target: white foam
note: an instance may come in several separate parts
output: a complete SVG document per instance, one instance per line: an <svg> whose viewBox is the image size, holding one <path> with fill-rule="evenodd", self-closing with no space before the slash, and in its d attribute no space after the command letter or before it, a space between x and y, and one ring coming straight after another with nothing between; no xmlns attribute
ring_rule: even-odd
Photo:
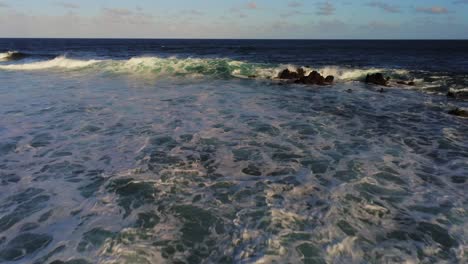
<svg viewBox="0 0 468 264"><path fill-rule="evenodd" d="M450 92L458 93L457 92L459 93L460 92L468 92L468 88L462 88L458 89L450 88Z"/></svg>
<svg viewBox="0 0 468 264"><path fill-rule="evenodd" d="M33 62L22 64L16 64L0 65L0 69L7 70L21 70L25 71L32 70L63 69L76 69L85 68L99 64L99 71L121 73L163 75L172 75L183 74L209 76L230 76L240 78L248 78L252 76L262 79L273 79L277 77L281 71L287 68L292 71L297 71L298 66L291 64L278 65L253 63L222 58L212 58L208 59L196 58L183 58L171 57L167 58L153 57L136 57L125 60L86 60L70 59L62 56L48 61ZM379 68L357 69L332 66L324 67L307 67L303 68L307 75L314 70L325 76L333 75L337 81L349 81L360 80L370 73L382 72L388 75L405 75L409 73L404 70L396 70Z"/></svg>
<svg viewBox="0 0 468 264"><path fill-rule="evenodd" d="M18 64L0 65L0 69L7 70L16 70L20 71L21 70L25 71L38 70L42 70L55 68L64 69L71 69L84 68L100 62L102 61L97 60L81 60L69 59L63 56L51 60L45 61L34 62L22 64Z"/></svg>

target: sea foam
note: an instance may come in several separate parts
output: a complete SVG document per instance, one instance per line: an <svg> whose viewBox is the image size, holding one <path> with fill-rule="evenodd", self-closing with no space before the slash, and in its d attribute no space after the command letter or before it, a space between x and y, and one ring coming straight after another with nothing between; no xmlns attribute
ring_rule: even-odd
<svg viewBox="0 0 468 264"><path fill-rule="evenodd" d="M166 58L156 57L136 57L125 60L98 60L94 59L88 60L73 59L61 56L51 60L45 61L30 62L22 64L16 64L0 65L0 70L26 71L41 70L82 70L92 68L98 72L102 72L122 74L141 74L157 76L173 76L188 75L213 77L222 78L246 78L269 79L275 79L281 71L287 68L291 70L295 70L301 66L290 64L277 64L255 63L224 58L184 58L170 57ZM359 69L334 66L327 66L323 67L303 67L307 75L314 70L325 76L332 75L339 81L347 81L362 80L369 73L382 72L390 76L405 76L409 72L405 70L399 70L380 68L365 68Z"/></svg>

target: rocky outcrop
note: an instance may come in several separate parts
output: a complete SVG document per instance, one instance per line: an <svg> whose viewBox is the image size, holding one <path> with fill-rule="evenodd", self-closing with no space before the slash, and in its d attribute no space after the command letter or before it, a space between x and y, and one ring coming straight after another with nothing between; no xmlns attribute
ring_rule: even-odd
<svg viewBox="0 0 468 264"><path fill-rule="evenodd" d="M365 83L367 83L379 85L384 86L388 86L390 79L389 77L385 78L382 73L377 73L373 74L369 74L366 76Z"/></svg>
<svg viewBox="0 0 468 264"><path fill-rule="evenodd" d="M461 108L456 108L454 109L449 111L448 114L461 117L467 117L468 119L468 112L467 110L459 109Z"/></svg>
<svg viewBox="0 0 468 264"><path fill-rule="evenodd" d="M331 85L334 81L334 76L327 76L326 78L316 71L311 72L308 76L303 68L298 68L296 72L286 69L279 73L278 78L284 80L294 80L294 83L300 84L315 85Z"/></svg>
<svg viewBox="0 0 468 264"><path fill-rule="evenodd" d="M279 73L278 77L279 79L290 80L295 80L304 77L304 71L302 68L298 68L300 69L297 69L297 72L291 71L288 69L286 69Z"/></svg>

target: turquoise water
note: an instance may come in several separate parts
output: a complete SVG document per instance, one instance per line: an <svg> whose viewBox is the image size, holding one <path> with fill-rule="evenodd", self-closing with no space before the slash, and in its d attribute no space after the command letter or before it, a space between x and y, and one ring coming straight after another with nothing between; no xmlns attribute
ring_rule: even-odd
<svg viewBox="0 0 468 264"><path fill-rule="evenodd" d="M355 82L338 83L334 86L321 88L296 85L279 85L275 81L195 77L146 77L87 71L50 70L46 71L0 71L0 112L2 116L0 123L0 261L7 263L462 263L467 261L466 250L468 214L466 190L468 146L468 120L446 114L450 102L444 97L396 87L379 94L378 88Z"/></svg>

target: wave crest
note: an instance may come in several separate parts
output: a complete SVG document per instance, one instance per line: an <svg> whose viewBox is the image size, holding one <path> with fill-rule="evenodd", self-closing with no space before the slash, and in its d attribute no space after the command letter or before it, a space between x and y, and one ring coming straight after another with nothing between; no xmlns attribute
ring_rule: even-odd
<svg viewBox="0 0 468 264"><path fill-rule="evenodd" d="M140 74L162 76L171 76L192 75L207 76L221 78L244 78L275 79L281 71L287 68L294 71L299 67L291 64L285 65L245 62L222 58L183 58L171 57L167 58L153 57L137 57L126 60L84 60L72 59L62 56L51 60L17 64L0 65L0 70L32 71L33 70L78 70L91 69L102 72L120 74ZM304 69L307 74L315 70L325 76L332 75L338 80L344 81L361 80L369 73L382 72L390 76L403 76L409 73L404 70L396 70L375 68L363 69L356 69L332 66L318 68L306 67Z"/></svg>
<svg viewBox="0 0 468 264"><path fill-rule="evenodd" d="M57 69L69 69L86 68L101 61L95 60L83 60L69 59L64 56L60 56L51 60L26 63L22 64L18 64L0 65L0 69L7 70L27 71L36 70L43 70L56 68Z"/></svg>

